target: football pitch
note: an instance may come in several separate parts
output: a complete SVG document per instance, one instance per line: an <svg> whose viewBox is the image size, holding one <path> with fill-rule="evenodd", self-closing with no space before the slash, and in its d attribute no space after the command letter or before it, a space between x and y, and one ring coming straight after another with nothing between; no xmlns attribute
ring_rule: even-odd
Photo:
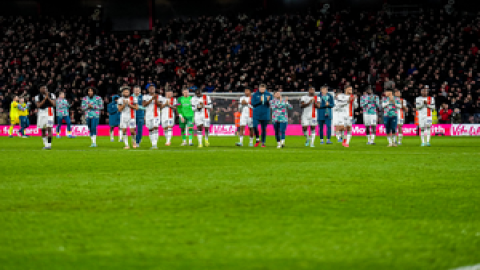
<svg viewBox="0 0 480 270"><path fill-rule="evenodd" d="M386 137L376 137L377 146L367 146L365 137L354 137L348 150L337 143L328 146L317 143L316 148L304 147L304 137L287 137L287 148L277 149L273 137L267 138L267 148L234 147L237 137L210 137L210 148L180 147L180 138L174 136L171 147L164 147L164 138L160 137L159 150L149 150L150 142L146 136L140 149L123 150L123 143L111 143L107 137L97 138L98 148L89 148L90 138L53 139L52 151L42 150L41 138L0 138L0 269L289 269L453 269L463 266L480 264L480 138L466 137L432 137L432 147L420 147L420 138L405 138L402 146L388 149Z"/></svg>

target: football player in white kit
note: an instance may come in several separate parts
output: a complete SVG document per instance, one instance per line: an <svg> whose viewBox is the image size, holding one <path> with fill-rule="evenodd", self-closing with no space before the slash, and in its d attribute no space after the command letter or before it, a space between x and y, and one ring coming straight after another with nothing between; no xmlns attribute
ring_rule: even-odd
<svg viewBox="0 0 480 270"><path fill-rule="evenodd" d="M118 109L121 114L120 119L120 128L125 135L125 140L124 138L125 145L125 149L129 149L128 138L126 131L129 127L132 141L133 148L136 148L136 139L135 135L136 121L136 115L135 111L139 108L138 107L137 99L130 95L130 87L126 86L120 88L122 95L117 101Z"/></svg>
<svg viewBox="0 0 480 270"><path fill-rule="evenodd" d="M318 96L315 95L315 88L311 86L308 91L308 95L302 96L300 100L302 110L301 123L306 140L305 146L309 146L314 147L315 136L316 134L316 128L318 124L317 117L317 111L315 106L317 103ZM309 141L308 128L310 126L311 141Z"/></svg>
<svg viewBox="0 0 480 270"><path fill-rule="evenodd" d="M149 130L149 137L152 144L151 149L157 149L158 135L158 129L160 124L161 116L160 109L163 102L163 97L157 94L155 85L151 84L148 88L148 94L143 96L143 106L145 107L146 115L145 113L146 121L146 125Z"/></svg>
<svg viewBox="0 0 480 270"><path fill-rule="evenodd" d="M164 135L166 139L166 144L165 142L166 147L171 145L171 139L173 134L172 130L175 122L175 110L177 102L176 98L173 97L173 93L172 90L168 89L168 84L166 87L165 98L163 99L163 103L161 106L161 120L162 118L161 124L164 130Z"/></svg>
<svg viewBox="0 0 480 270"><path fill-rule="evenodd" d="M431 146L430 141L432 120L432 112L435 108L435 102L434 97L428 96L428 86L425 86L425 88L421 90L421 96L416 98L416 108L418 112L418 116L419 126L421 130L421 139L422 143L421 146ZM426 145L425 143L426 140Z"/></svg>
<svg viewBox="0 0 480 270"><path fill-rule="evenodd" d="M250 88L245 88L245 96L241 97L239 103L239 110L241 113L240 119L240 123L239 142L235 146L243 146L243 136L245 131L245 127L249 127L249 132L250 138L249 147L253 147L254 130L253 127L253 107L251 104L251 94L252 92Z"/></svg>
<svg viewBox="0 0 480 270"><path fill-rule="evenodd" d="M48 93L47 87L44 85L40 85L40 94L35 97L36 105L38 109L37 116L37 128L41 130L42 134L42 138L44 145L43 149L47 150L51 150L51 143L53 134L52 130L54 123L54 109L52 108L56 106L55 98L56 99L55 95L51 93Z"/></svg>
<svg viewBox="0 0 480 270"><path fill-rule="evenodd" d="M338 97L341 93L339 91L335 93L333 93L335 104L335 105L332 110L332 118L333 130L334 128L336 139L337 137L337 142L342 143L343 143L343 134L344 128L343 119L340 117L341 111L340 107L337 105L338 101Z"/></svg>
<svg viewBox="0 0 480 270"><path fill-rule="evenodd" d="M210 121L210 114L209 110L213 108L211 100L209 96L203 95L201 89L197 89L195 92L195 96L193 97L191 102L194 113L194 122L197 128L197 132L198 146L199 148L203 147L202 142L202 133L204 129L205 135L205 146L209 147L208 137L209 133Z"/></svg>
<svg viewBox="0 0 480 270"><path fill-rule="evenodd" d="M397 111L398 118L397 125L397 134L396 143L399 145L403 144L402 143L403 136L403 132L402 128L405 122L405 114L407 111L407 104L406 100L401 97L401 91L397 89L396 91L395 89L395 97L399 98L400 100L400 106L401 106Z"/></svg>
<svg viewBox="0 0 480 270"><path fill-rule="evenodd" d="M345 93L337 95L337 101L336 106L338 106L338 114L337 123L340 127L343 124L344 129L348 132L342 144L345 147L349 147L349 143L351 139L352 133L352 127L354 114L354 110L358 107L357 99L352 93L352 86L348 85L349 86L345 86Z"/></svg>

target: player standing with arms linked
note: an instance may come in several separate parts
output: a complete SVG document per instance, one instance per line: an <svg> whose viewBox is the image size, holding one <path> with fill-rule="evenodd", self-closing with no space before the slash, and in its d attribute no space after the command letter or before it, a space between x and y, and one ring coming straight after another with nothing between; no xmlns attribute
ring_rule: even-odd
<svg viewBox="0 0 480 270"><path fill-rule="evenodd" d="M179 125L182 131L182 138L183 142L182 142L181 146L185 146L187 145L186 141L186 137L189 136L189 145L193 147L193 115L194 115L192 107L192 102L191 104L192 97L189 96L189 92L188 88L184 88L182 92L183 96L178 99L179 105L178 103L177 111L179 115L180 120Z"/></svg>
<svg viewBox="0 0 480 270"><path fill-rule="evenodd" d="M143 99L141 92L141 87L137 85L133 87L133 95L132 95L136 100L137 108L135 114L136 112L135 120L136 118L136 130L137 128L136 139L137 147L140 147L140 145L143 135L143 128L145 124L145 108L144 108L142 103Z"/></svg>
<svg viewBox="0 0 480 270"><path fill-rule="evenodd" d="M326 144L333 144L330 140L331 136L332 114L332 109L335 105L334 99L332 95L328 93L328 86L322 86L321 91L318 97L318 101L316 105L317 111L317 119L319 127L320 143L323 144L324 129L323 128L326 124L327 135L327 139Z"/></svg>
<svg viewBox="0 0 480 270"><path fill-rule="evenodd" d="M20 127L19 134L21 134L22 138L27 138L29 137L25 135L25 129L30 125L28 116L29 114L29 104L25 103L25 99L22 97L20 97L19 100L18 108L18 112L20 123Z"/></svg>
<svg viewBox="0 0 480 270"><path fill-rule="evenodd" d="M399 98L394 96L391 89L385 89L385 96L382 101L382 106L384 109L384 121L388 142L389 142L388 147L397 146L395 142L395 138L392 137L396 134L397 120L397 110L401 107Z"/></svg>
<svg viewBox="0 0 480 270"><path fill-rule="evenodd" d="M172 91L168 89L168 82L166 86L165 98L163 99L163 103L161 106L162 127L164 128L164 135L166 139L166 144L165 142L166 147L171 145L171 140L173 133L172 129L173 129L175 117L175 110L177 102L177 100L173 97L173 93Z"/></svg>
<svg viewBox="0 0 480 270"><path fill-rule="evenodd" d="M13 134L14 126L19 124L20 123L19 119L18 110L18 100L19 100L18 96L14 96L13 99L12 103L11 101L10 116L10 127L8 133L8 134L11 139L13 136ZM18 134L19 138L21 136L19 132Z"/></svg>
<svg viewBox="0 0 480 270"><path fill-rule="evenodd" d="M136 139L135 135L136 121L135 116L136 118L136 113L135 113L138 108L137 99L130 95L130 87L126 86L121 87L122 96L117 101L118 105L118 109L121 114L120 121L120 128L124 134L125 138L124 139L125 145L124 149L130 149L128 143L127 128L129 128L131 135L133 148L136 148Z"/></svg>
<svg viewBox="0 0 480 270"><path fill-rule="evenodd" d="M401 97L401 91L397 89L396 91L395 89L395 95L399 100L400 104L400 108L398 108L397 115L398 115L397 128L398 140L397 138L398 145L402 145L403 134L403 130L402 130L405 120L405 114L407 111L407 104L406 100Z"/></svg>
<svg viewBox="0 0 480 270"><path fill-rule="evenodd" d="M254 107L253 112L253 126L256 138L256 143L254 147L258 147L260 142L259 136L258 125L259 124L261 125L262 137L262 147L265 147L266 135L267 126L270 119L270 102L273 98L273 95L267 91L265 84L261 84L258 91L253 94L252 99L252 106Z"/></svg>
<svg viewBox="0 0 480 270"><path fill-rule="evenodd" d="M145 108L146 125L149 130L149 137L152 144L151 149L157 149L158 135L158 129L160 124L161 116L160 109L163 102L163 97L162 97L156 93L156 86L152 84L148 86L148 94L143 96L143 105Z"/></svg>
<svg viewBox="0 0 480 270"><path fill-rule="evenodd" d="M38 111L37 112L37 128L42 130L42 138L44 145L43 149L47 150L51 150L52 135L53 135L52 129L54 124L54 113L53 109L56 105L55 100L56 98L54 94L48 92L46 85L41 85L39 90L40 94L35 97L35 100Z"/></svg>
<svg viewBox="0 0 480 270"><path fill-rule="evenodd" d="M357 99L352 93L352 86L345 86L345 93L337 95L338 117L338 124L341 128L342 125L346 131L347 135L342 144L343 146L348 148L351 139L352 133L352 127L353 123L354 111L358 106Z"/></svg>
<svg viewBox="0 0 480 270"><path fill-rule="evenodd" d="M249 146L252 147L253 145L253 138L254 134L253 123L253 113L252 98L251 94L252 92L250 88L245 88L245 96L241 97L239 103L239 111L241 112L240 121L239 138L239 142L235 146L243 146L243 138L246 126L249 129L249 133L250 139Z"/></svg>
<svg viewBox="0 0 480 270"><path fill-rule="evenodd" d="M425 88L421 90L421 96L416 98L416 108L418 112L419 126L421 130L421 140L422 142L421 147L425 146L425 140L426 142L426 146L430 146L431 127L433 119L432 118L432 112L435 108L435 101L433 97L428 96L428 86L425 86Z"/></svg>
<svg viewBox="0 0 480 270"><path fill-rule="evenodd" d="M318 123L317 120L317 115L316 105L318 98L315 94L315 88L309 86L308 95L304 96L300 99L302 111L301 122L304 134L306 139L305 146L308 147L308 146L315 147L314 144L316 132L316 127ZM310 127L311 141L309 143L308 127Z"/></svg>
<svg viewBox="0 0 480 270"><path fill-rule="evenodd" d="M92 143L90 147L96 147L96 139L97 129L99 122L100 112L103 108L103 102L102 98L96 95L97 89L93 87L87 87L84 91L85 96L82 100L81 104L81 108L85 113L85 118L87 122L87 127L88 127Z"/></svg>
<svg viewBox="0 0 480 270"><path fill-rule="evenodd" d="M202 134L203 128L205 133L205 146L208 147L209 143L208 139L210 123L210 115L209 110L213 108L212 103L210 97L206 95L202 95L201 89L197 89L195 92L196 96L192 98L191 103L192 101L192 107L195 112L194 120L195 118L195 124L197 127L197 132L198 146L199 148L203 147L202 144Z"/></svg>
<svg viewBox="0 0 480 270"><path fill-rule="evenodd" d="M274 99L270 103L272 110L272 122L274 127L276 140L277 140L277 148L281 148L285 147L285 135L288 122L288 109L293 109L292 105L288 103L288 97L282 98L280 91L274 91Z"/></svg>
<svg viewBox="0 0 480 270"><path fill-rule="evenodd" d="M119 96L117 95L113 95L111 103L108 104L109 123L110 129L110 141L114 143L114 131L115 127L119 127L119 142L122 142L123 133L119 126L120 124L120 112L118 111L118 107L117 102L119 98Z"/></svg>
<svg viewBox="0 0 480 270"><path fill-rule="evenodd" d="M361 97L360 106L363 110L363 117L365 128L366 126L367 145L375 145L375 141L376 129L378 118L377 113L380 108L380 104L379 97L373 94L373 90L369 86L365 94Z"/></svg>
<svg viewBox="0 0 480 270"><path fill-rule="evenodd" d="M61 138L60 134L61 132L61 127L64 119L67 126L67 134L68 138L73 138L75 137L71 135L71 122L69 112L70 105L66 99L65 98L65 93L60 91L59 96L59 97L56 101L56 107L57 125L56 130L57 136L57 138Z"/></svg>

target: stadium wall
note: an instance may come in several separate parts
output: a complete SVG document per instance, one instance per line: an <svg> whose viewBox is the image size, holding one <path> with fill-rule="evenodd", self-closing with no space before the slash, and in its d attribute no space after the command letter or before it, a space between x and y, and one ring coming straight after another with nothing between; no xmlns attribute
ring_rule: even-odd
<svg viewBox="0 0 480 270"><path fill-rule="evenodd" d="M480 124L439 124L433 126L431 130L432 135L447 136L480 136ZM234 125L212 125L210 128L210 135L219 136L234 136L236 129ZM286 136L303 136L302 126L292 124L287 127ZM72 125L72 132L74 136L89 136L87 125ZM404 136L417 136L417 126L412 124L407 124L403 126ZM365 136L365 125L354 125L351 133L355 136ZM26 129L26 135L33 136L41 136L41 131L37 127L32 125ZM97 132L98 136L109 136L109 125L99 125ZM0 125L0 136L8 136L8 130L9 126L5 125ZM384 125L377 125L377 136L385 136L385 129ZM181 136L181 131L178 126L174 126L173 131L174 136ZM274 130L272 125L269 125L267 129L267 135L272 136L274 135ZM60 135L65 136L66 134L66 127L64 124L61 129ZM19 128L17 125L14 130L14 136L18 133ZM144 127L143 135L148 135L148 129ZM159 134L163 137L163 129L159 130ZM114 135L118 136L118 130L116 130ZM56 136L56 131L54 128L54 133Z"/></svg>

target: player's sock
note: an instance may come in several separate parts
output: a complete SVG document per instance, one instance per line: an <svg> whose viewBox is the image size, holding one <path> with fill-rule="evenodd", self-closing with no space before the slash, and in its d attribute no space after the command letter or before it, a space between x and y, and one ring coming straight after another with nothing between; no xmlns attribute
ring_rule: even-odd
<svg viewBox="0 0 480 270"><path fill-rule="evenodd" d="M42 137L42 140L45 147L47 147L47 137Z"/></svg>
<svg viewBox="0 0 480 270"><path fill-rule="evenodd" d="M185 129L182 129L181 134L183 142L186 142Z"/></svg>
<svg viewBox="0 0 480 270"><path fill-rule="evenodd" d="M170 144L172 136L173 133L172 128L168 128L168 141Z"/></svg>
<svg viewBox="0 0 480 270"><path fill-rule="evenodd" d="M110 139L113 140L114 140L114 130L112 130L114 129L110 130Z"/></svg>
<svg viewBox="0 0 480 270"><path fill-rule="evenodd" d="M387 139L389 144L392 144L392 137L389 135L387 135Z"/></svg>
<svg viewBox="0 0 480 270"><path fill-rule="evenodd" d="M132 144L135 145L136 143L136 135L131 135L132 140Z"/></svg>
<svg viewBox="0 0 480 270"><path fill-rule="evenodd" d="M93 143L96 144L96 135L93 135Z"/></svg>
<svg viewBox="0 0 480 270"><path fill-rule="evenodd" d="M352 136L352 132L351 131L347 131L347 138L346 142L348 145L350 141Z"/></svg>
<svg viewBox="0 0 480 270"><path fill-rule="evenodd" d="M285 143L285 139L282 139L281 142L282 145L286 144Z"/></svg>
<svg viewBox="0 0 480 270"><path fill-rule="evenodd" d="M431 130L430 127L427 127L425 130L426 136L426 140L428 144L430 141L431 134Z"/></svg>
<svg viewBox="0 0 480 270"><path fill-rule="evenodd" d="M396 135L392 135L392 139L393 143L397 143L397 136Z"/></svg>
<svg viewBox="0 0 480 270"><path fill-rule="evenodd" d="M239 136L239 141L242 145L243 141L243 136Z"/></svg>
<svg viewBox="0 0 480 270"><path fill-rule="evenodd" d="M403 134L398 134L398 142L401 143L403 138Z"/></svg>
<svg viewBox="0 0 480 270"><path fill-rule="evenodd" d="M308 132L308 128L307 130L304 130L304 135L306 139L306 142L308 142L309 138Z"/></svg>
<svg viewBox="0 0 480 270"><path fill-rule="evenodd" d="M205 127L205 131L204 129L205 133L205 140L208 141L209 132L209 128Z"/></svg>
<svg viewBox="0 0 480 270"><path fill-rule="evenodd" d="M123 138L123 132L120 128L119 133L119 140L122 140Z"/></svg>
<svg viewBox="0 0 480 270"><path fill-rule="evenodd" d="M315 141L315 137L316 135L314 130L311 135L311 144L313 145Z"/></svg>
<svg viewBox="0 0 480 270"><path fill-rule="evenodd" d="M129 140L127 135L124 141L126 147L129 147L129 143L128 142Z"/></svg>
<svg viewBox="0 0 480 270"><path fill-rule="evenodd" d="M91 141L93 145L94 141L93 135L89 137L91 137Z"/></svg>
<svg viewBox="0 0 480 270"><path fill-rule="evenodd" d="M152 146L152 148L155 144L154 139L155 141L153 132L151 132L150 131L149 136Z"/></svg>
<svg viewBox="0 0 480 270"><path fill-rule="evenodd" d="M189 128L189 143L192 143L193 141L193 127Z"/></svg>
<svg viewBox="0 0 480 270"><path fill-rule="evenodd" d="M425 143L425 130L423 129L421 129L421 131L420 135L422 144Z"/></svg>
<svg viewBox="0 0 480 270"><path fill-rule="evenodd" d="M202 145L202 131L197 131L197 137L199 146L200 145Z"/></svg>
<svg viewBox="0 0 480 270"><path fill-rule="evenodd" d="M341 132L340 131L336 131L336 135L338 142L341 138Z"/></svg>
<svg viewBox="0 0 480 270"><path fill-rule="evenodd" d="M254 141L253 137L250 137L250 143L253 144L253 139Z"/></svg>
<svg viewBox="0 0 480 270"><path fill-rule="evenodd" d="M10 126L8 133L10 135L14 134L13 133L13 126Z"/></svg>
<svg viewBox="0 0 480 270"><path fill-rule="evenodd" d="M47 139L48 142L47 147L51 147L52 137L50 136L48 136Z"/></svg>

